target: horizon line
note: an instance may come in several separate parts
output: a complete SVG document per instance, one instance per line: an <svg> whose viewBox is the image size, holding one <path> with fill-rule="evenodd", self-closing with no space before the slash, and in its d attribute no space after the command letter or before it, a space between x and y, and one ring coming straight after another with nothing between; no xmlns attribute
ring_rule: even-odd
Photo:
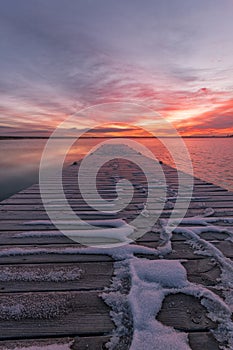
<svg viewBox="0 0 233 350"><path fill-rule="evenodd" d="M13 139L47 139L51 138L62 139L70 139L77 138L74 136L60 136L55 137L49 136L18 136L4 135L0 135L0 140ZM163 135L165 136L158 136L158 138L178 138L182 137L183 138L232 138L233 136L233 135L189 135L171 136L167 136ZM123 136L81 136L78 138L83 139L96 139L117 138L144 138L144 139L148 138L148 139L152 138L156 138L156 136L130 136L125 136L121 135Z"/></svg>

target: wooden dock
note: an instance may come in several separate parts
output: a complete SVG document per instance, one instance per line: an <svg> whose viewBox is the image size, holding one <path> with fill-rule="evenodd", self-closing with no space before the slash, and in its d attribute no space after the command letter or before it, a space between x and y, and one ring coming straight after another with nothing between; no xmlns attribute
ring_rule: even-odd
<svg viewBox="0 0 233 350"><path fill-rule="evenodd" d="M111 286L111 280L114 274L114 259L108 255L78 253L74 249L81 246L58 232L55 227L47 222L49 219L41 201L39 185L34 185L1 202L0 219L0 293L0 349L24 349L31 346L44 347L53 345L55 349L105 349L115 326L110 316L110 307L99 297L103 291ZM229 237L233 227L233 222L221 220L221 218L233 218L233 193L213 184L195 178L193 197L185 218L199 217L207 218L210 223L212 218L218 219L210 229L200 233L201 239L215 247L229 259L233 258L233 244ZM208 315L207 309L201 304L201 298L179 293L171 293L165 298L157 319L165 325L173 327L178 331L188 333L189 347L194 350L213 350L220 349L219 344L211 332L218 326ZM224 301L225 295L223 287L219 288L221 273L221 265L214 257L196 252L197 246L186 243L190 240L178 231L171 236L172 250L164 258L170 260L180 260L187 271L187 279L193 283L215 293ZM116 169L111 162L104 166L98 177L100 193L106 198L115 194L115 186L112 180L115 175L128 178L135 184L145 183L145 178L128 161L119 161ZM86 206L76 186L76 176L79 162L65 170L63 181L65 192L73 209L85 220L94 220L99 218L99 214ZM132 202L122 213L110 215L106 218L122 218L129 222L137 215L137 203L141 203L146 195L138 185ZM135 244L156 249L161 244L159 233L155 231L144 234ZM177 191L177 171L163 164L169 190ZM191 230L199 227L200 223L184 221L179 227ZM169 218L174 200L170 199L170 205L165 205L161 218ZM115 349L129 349L130 334L127 339L121 339L121 344ZM138 257L158 260L158 257L141 253ZM51 182L51 199L58 199ZM125 290L130 291L130 280Z"/></svg>

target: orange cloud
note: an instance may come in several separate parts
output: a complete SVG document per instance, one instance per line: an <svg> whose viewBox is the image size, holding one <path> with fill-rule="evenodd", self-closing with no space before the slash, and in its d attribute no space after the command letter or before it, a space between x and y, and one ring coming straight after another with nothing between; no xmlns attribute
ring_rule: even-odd
<svg viewBox="0 0 233 350"><path fill-rule="evenodd" d="M183 135L224 135L233 134L233 99L230 99L224 103L220 106L214 108L193 118L188 118L179 122L175 123L175 125L179 132Z"/></svg>
<svg viewBox="0 0 233 350"><path fill-rule="evenodd" d="M92 129L85 133L82 137L150 137L153 135L152 134L142 128L138 127L139 126L130 125L123 123L111 123L107 124L103 124L105 125L102 127L97 127Z"/></svg>

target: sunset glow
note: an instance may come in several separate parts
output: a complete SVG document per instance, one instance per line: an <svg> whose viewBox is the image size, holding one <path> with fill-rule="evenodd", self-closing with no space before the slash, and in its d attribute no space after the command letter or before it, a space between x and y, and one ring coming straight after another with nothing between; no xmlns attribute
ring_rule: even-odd
<svg viewBox="0 0 233 350"><path fill-rule="evenodd" d="M31 1L25 0L22 4L13 0L9 2L1 2L0 9L2 18L1 29L2 54L0 60L1 78L0 123L0 135L25 136L50 135L54 129L69 116L86 107L101 103L122 101L138 103L149 107L172 123L181 135L189 136L196 135L233 135L233 103L232 90L233 72L232 67L233 53L232 34L233 26L232 22L233 2L228 0L220 1L173 1L149 1L146 6L138 0L132 8L128 1L118 4L114 1L78 2L67 3L51 1L46 4L46 8L38 3L35 7ZM146 125L147 129L156 131L153 120L145 120L144 116L136 115L130 119L130 123L140 126ZM118 133L127 135L123 127ZM119 116L119 122L129 122ZM55 17L53 11L54 5L57 9ZM140 135L135 130L135 136ZM117 135L111 132L107 135Z"/></svg>

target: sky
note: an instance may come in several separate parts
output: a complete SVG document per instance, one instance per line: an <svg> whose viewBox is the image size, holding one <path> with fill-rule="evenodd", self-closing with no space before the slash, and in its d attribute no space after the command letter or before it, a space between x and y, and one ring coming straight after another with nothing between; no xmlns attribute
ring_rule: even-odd
<svg viewBox="0 0 233 350"><path fill-rule="evenodd" d="M148 107L173 124L181 135L224 135L233 134L233 0L68 0L7 0L0 3L0 135L48 135L64 120L81 109L102 103L119 102L132 102ZM128 123L127 118L119 113L114 119L109 109L108 119L98 119L99 124L109 122L111 130L113 121ZM145 116L136 113L130 119L130 123L140 127L144 125ZM156 132L156 124L151 117L146 126L149 131ZM77 121L77 129L88 125L88 117ZM125 128L119 128L119 133L125 132ZM136 129L129 126L129 133Z"/></svg>

